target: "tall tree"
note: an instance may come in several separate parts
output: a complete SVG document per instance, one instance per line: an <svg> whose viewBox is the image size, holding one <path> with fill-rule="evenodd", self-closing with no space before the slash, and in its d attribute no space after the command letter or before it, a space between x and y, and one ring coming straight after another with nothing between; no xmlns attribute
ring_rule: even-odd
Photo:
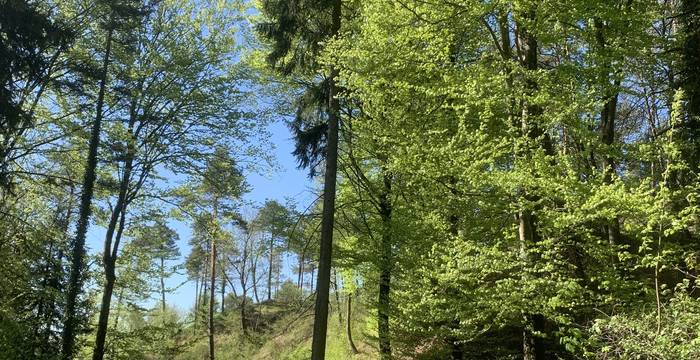
<svg viewBox="0 0 700 360"><path fill-rule="evenodd" d="M194 191L187 196L186 201L190 206L194 206L197 212L197 218L200 223L208 242L209 258L208 330L209 358L213 360L215 356L214 329L214 306L217 275L217 265L220 261L217 248L225 235L223 224L241 219L237 212L240 196L247 191L247 185L241 171L236 162L225 147L218 147L206 163L206 167L193 187Z"/></svg>
<svg viewBox="0 0 700 360"><path fill-rule="evenodd" d="M92 126L82 188L79 216L77 226L76 235L72 245L71 258L71 270L66 303L66 311L63 335L62 353L63 359L72 359L74 350L76 331L78 327L76 309L79 294L82 290L83 280L85 249L85 243L92 207L92 201L97 168L97 154L100 143L100 135L102 123L104 99L108 78L108 69L111 59L112 41L118 18L132 15L129 13L125 14L114 4L107 3L104 16L108 17L103 26L106 32L105 39L104 52L100 74L99 87L96 103L95 118Z"/></svg>
<svg viewBox="0 0 700 360"><path fill-rule="evenodd" d="M166 312L166 294L167 290L165 284L166 280L178 270L166 263L179 259L180 253L176 243L179 239L178 234L167 225L164 219L159 216L152 223L138 229L138 233L131 242L133 246L140 249L148 254L154 260L157 270L162 313Z"/></svg>
<svg viewBox="0 0 700 360"><path fill-rule="evenodd" d="M248 126L246 115L238 110L239 101L219 101L224 97L240 100L236 82L238 74L229 70L231 56L236 52L232 31L208 32L201 26L191 26L194 21L228 30L235 25L228 20L232 10L225 6L198 6L191 2L179 3L157 2L149 5L149 11L136 31L130 33L129 42L119 49L115 72L117 84L110 96L113 115L120 120L110 125L110 145L115 151L115 156L107 168L116 179L110 179L115 195L114 204L109 206L103 255L105 274L104 287L93 358L102 358L115 278L114 271L130 208L137 201L145 201L162 198L155 181L157 173L167 170L195 174L206 168L209 155L219 142L232 149L235 143L249 136L240 128ZM252 155L251 147L243 145L237 148Z"/></svg>
<svg viewBox="0 0 700 360"><path fill-rule="evenodd" d="M0 195L4 198L6 190L11 190L14 172L12 165L31 152L24 142L24 135L34 126L36 113L43 97L49 88L58 85L57 69L63 65L60 59L70 47L76 35L66 20L60 18L60 13L49 11L50 1L7 0L2 3L3 12L0 17L0 74L0 136Z"/></svg>
<svg viewBox="0 0 700 360"><path fill-rule="evenodd" d="M337 69L331 66L321 89L323 94L321 108L326 109L325 114L326 122L303 123L313 119L304 119L304 105L299 107L297 120L292 129L296 131L297 147L295 152L302 166L315 166L314 160L321 158L325 160L323 195L324 193L319 263L312 347L312 360L325 359L325 352L331 272L333 230L335 211L336 183L338 151L338 136L340 117L340 105L338 100ZM275 0L262 2L261 11L271 21L258 24L257 29L264 38L272 42L272 47L267 60L276 68L288 75L295 70L316 72L318 62L317 58L322 49L321 43L339 34L341 26L342 6L341 0L314 2L302 0L290 2ZM313 21L308 21L310 15Z"/></svg>
<svg viewBox="0 0 700 360"><path fill-rule="evenodd" d="M697 144L700 137L700 75L698 75L698 67L700 67L700 5L697 1L689 0L681 0L679 9L680 35L682 42L682 51L679 83L684 92L686 103L686 118L682 125L681 137L686 143L684 155L690 171L696 174L700 173L700 145Z"/></svg>
<svg viewBox="0 0 700 360"><path fill-rule="evenodd" d="M275 258L277 251L278 242L281 238L285 238L288 231L291 225L291 219L289 211L282 205L278 202L273 200L267 200L259 211L253 223L264 231L268 233L269 238L267 246L268 258L267 296L268 301L272 300L273 279L272 281L275 265L277 261Z"/></svg>

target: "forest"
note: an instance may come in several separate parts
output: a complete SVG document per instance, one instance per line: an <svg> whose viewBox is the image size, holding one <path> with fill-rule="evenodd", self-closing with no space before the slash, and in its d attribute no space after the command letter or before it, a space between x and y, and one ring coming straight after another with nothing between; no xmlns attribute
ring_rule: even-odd
<svg viewBox="0 0 700 360"><path fill-rule="evenodd" d="M484 359L623 359L700 360L700 0L0 0L0 360L397 359L449 360Z"/></svg>

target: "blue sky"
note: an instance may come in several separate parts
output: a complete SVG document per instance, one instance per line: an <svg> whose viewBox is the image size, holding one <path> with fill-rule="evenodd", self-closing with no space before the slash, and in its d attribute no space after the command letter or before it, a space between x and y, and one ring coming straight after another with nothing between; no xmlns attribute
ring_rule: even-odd
<svg viewBox="0 0 700 360"><path fill-rule="evenodd" d="M295 159L291 154L293 147L293 141L289 130L282 120L269 124L270 140L275 146L274 155L279 168L271 174L248 174L247 180L250 185L251 191L245 195L243 199L258 205L263 203L267 199L274 199L284 204L287 198L293 198L301 211L315 198L312 190L313 182L307 176L307 171L297 169ZM175 306L182 311L189 309L194 302L194 283L185 283L172 293L167 295L166 300L171 306ZM181 263L189 252L188 241L191 235L188 222L171 221L170 225L181 236L178 244L182 255ZM88 242L89 252L94 254L101 252L105 229L93 224L88 234ZM174 288L186 280L185 276L175 276L169 279L166 286ZM288 268L283 277L289 274Z"/></svg>

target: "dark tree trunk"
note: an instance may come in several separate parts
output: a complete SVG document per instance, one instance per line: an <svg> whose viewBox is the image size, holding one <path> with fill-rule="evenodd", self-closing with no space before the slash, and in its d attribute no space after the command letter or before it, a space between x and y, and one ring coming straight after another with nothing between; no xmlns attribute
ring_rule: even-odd
<svg viewBox="0 0 700 360"><path fill-rule="evenodd" d="M615 140L615 123L617 112L618 95L617 86L619 86L619 81L615 80L611 85L609 77L612 70L609 61L601 64L601 71L600 82L603 89L604 104L600 116L600 138L602 143L608 148L607 151L611 151ZM615 218L605 225L605 229L607 234L610 245L614 246L619 244L620 230L619 219ZM595 19L594 23L596 31L596 43L598 50L604 57L606 50L606 43L604 35L604 23L599 19ZM604 179L605 183L610 184L615 173L615 165L613 156L607 153L603 158L603 165Z"/></svg>
<svg viewBox="0 0 700 360"><path fill-rule="evenodd" d="M93 360L100 360L103 358L105 349L105 342L109 317L109 309L115 281L115 276L113 266L105 266L106 275L105 278L105 283L103 291L99 317L96 338L95 346L93 354Z"/></svg>
<svg viewBox="0 0 700 360"><path fill-rule="evenodd" d="M523 105L521 120L521 132L528 140L524 148L519 150L519 156L528 156L533 149L541 146L547 155L553 156L553 148L549 136L541 128L537 122L537 117L541 115L542 110L539 106L529 103L529 98ZM524 319L525 325L523 331L523 352L524 360L539 360L544 359L545 350L541 337L533 335L536 332L540 333L544 332L544 317L539 314L524 313ZM519 238L521 242L522 252L525 263L531 262L528 250L539 241L535 216L530 209L522 209L519 214ZM521 46L524 53L522 66L528 71L533 72L538 69L538 43L536 38L528 29L518 25ZM528 97L535 96L538 86L528 73L525 84ZM532 23L536 22L534 9L528 9L521 15ZM522 194L528 201L533 202L537 199L533 194L529 194L527 189L522 189ZM542 144L534 143L541 138Z"/></svg>
<svg viewBox="0 0 700 360"><path fill-rule="evenodd" d="M392 207L390 198L391 192L391 176L384 171L383 181L384 187L383 191L380 195L380 216L382 220L382 227L380 264L380 272L378 302L378 332L380 355L381 360L390 360L392 356L390 340L390 312L391 308L390 299L391 274L392 270L392 231L391 227L392 211Z"/></svg>
<svg viewBox="0 0 700 360"><path fill-rule="evenodd" d="M243 294L240 306L241 324L243 333L246 334L248 330L246 316L246 302L247 292L243 290Z"/></svg>
<svg viewBox="0 0 700 360"><path fill-rule="evenodd" d="M223 315L225 308L225 298L226 280L224 270L222 265L221 273L222 271L221 284L221 298L220 311Z"/></svg>
<svg viewBox="0 0 700 360"><path fill-rule="evenodd" d="M122 236L125 223L125 209L126 205L123 200L118 202L113 215L119 210L119 223L116 234L114 237L114 248L111 247L111 241L114 230L114 226L111 222L105 239L105 247L103 257L105 272L105 281L102 298L93 354L93 360L102 360L104 356L106 336L111 304L111 299L116 278L115 273L118 246Z"/></svg>
<svg viewBox="0 0 700 360"><path fill-rule="evenodd" d="M130 115L128 127L127 151L124 166L124 171L119 186L119 192L116 204L109 222L104 242L103 258L106 280L104 288L102 302L97 330L93 355L93 360L103 360L106 335L110 309L111 297L115 280L115 270L119 247L125 225L126 212L129 201L129 188L136 149L135 140L134 128L137 117L136 112L136 101L134 98L131 103ZM115 236L114 233L115 227L117 227Z"/></svg>
<svg viewBox="0 0 700 360"><path fill-rule="evenodd" d="M354 343L352 337L352 320L351 309L352 295L348 295L347 300L347 324L346 331L349 344L351 348L352 353L354 354L358 354L359 352Z"/></svg>
<svg viewBox="0 0 700 360"><path fill-rule="evenodd" d="M336 81L338 70L331 67L329 82L329 92L328 131L326 152L324 186L319 263L315 309L311 360L323 360L325 356L330 280L330 273L332 262L332 246L335 209L338 141L340 110L339 102L336 96L338 92ZM335 36L340 31L341 13L341 0L334 0L332 11L332 26L330 30L330 36Z"/></svg>
<svg viewBox="0 0 700 360"><path fill-rule="evenodd" d="M302 253L299 259L298 276L298 287L299 289L303 289L303 281L304 265L304 261L305 261L304 257L305 253Z"/></svg>
<svg viewBox="0 0 700 360"><path fill-rule="evenodd" d="M107 76L110 59L113 30L110 26L106 37L105 54L102 65L98 97L97 99L95 120L92 127L89 145L89 150L83 182L79 215L76 234L71 253L71 269L66 303L64 327L62 337L62 351L61 355L64 360L72 359L74 351L75 339L78 326L76 311L78 296L82 290L85 250L85 241L91 213L91 206L96 175L97 159L97 154L99 146L105 89L107 85Z"/></svg>
<svg viewBox="0 0 700 360"><path fill-rule="evenodd" d="M681 75L680 84L685 93L686 102L685 107L685 120L680 129L680 136L688 145L684 151L683 158L688 163L690 174L700 172L700 70L700 25L700 3L696 0L682 0L680 8L680 22L683 41L682 48ZM693 176L686 176L688 179L681 179L681 183L685 184L693 180Z"/></svg>
<svg viewBox="0 0 700 360"><path fill-rule="evenodd" d="M337 314L338 312L339 327L342 328L343 321L342 314L338 284L338 280L337 273L335 269L333 269L334 279L333 286L334 284L334 290L336 302Z"/></svg>

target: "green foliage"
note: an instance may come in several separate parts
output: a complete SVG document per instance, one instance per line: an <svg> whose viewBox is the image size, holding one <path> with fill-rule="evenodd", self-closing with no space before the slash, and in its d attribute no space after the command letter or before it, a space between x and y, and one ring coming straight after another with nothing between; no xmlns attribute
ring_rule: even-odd
<svg viewBox="0 0 700 360"><path fill-rule="evenodd" d="M84 158L98 94L106 33L112 34L95 195L96 225L108 227L104 257L94 256L85 277L87 293L78 305L79 318L94 321L102 276L114 270L116 279L107 332L107 356L116 359L200 359L206 356L205 328L210 303L224 306L213 313L218 358L308 359L312 324L307 312L317 265L321 201L313 201L303 212L269 199L249 215L241 198L250 188L245 175L269 165L271 151L264 128L271 117L285 116L295 141L294 156L314 176L325 160L330 114L341 117L333 260L335 293L331 293L327 358L532 359L528 346L541 358L644 359L699 359L697 279L700 268L700 187L698 157L700 106L697 72L700 9L694 1L512 0L508 1L262 0L256 2L175 0L36 1L0 0L0 357L11 359L55 359L60 350L71 240L80 198ZM169 306L167 280L183 268L197 287L193 312L183 317ZM171 216L192 226L189 253L182 265ZM274 301L256 303L262 285L272 297L275 277L300 276L280 283ZM94 333L80 334L80 357L89 357ZM348 324L361 352L352 356L345 330ZM251 39L245 15L250 15L257 39ZM349 319L343 309L350 303L357 312ZM372 346L382 344L381 356Z"/></svg>
<svg viewBox="0 0 700 360"><path fill-rule="evenodd" d="M277 292L275 297L275 301L290 306L298 306L302 304L303 298L303 293L301 289L295 284L291 281L286 281L281 284L280 288Z"/></svg>
<svg viewBox="0 0 700 360"><path fill-rule="evenodd" d="M643 309L627 314L618 314L596 320L589 330L589 337L586 341L586 353L589 358L600 359L694 359L700 357L700 331L697 320L700 315L700 303L693 293L697 288L686 281L675 289L674 294L663 306L660 313L660 322L657 324L659 314L651 309Z"/></svg>

